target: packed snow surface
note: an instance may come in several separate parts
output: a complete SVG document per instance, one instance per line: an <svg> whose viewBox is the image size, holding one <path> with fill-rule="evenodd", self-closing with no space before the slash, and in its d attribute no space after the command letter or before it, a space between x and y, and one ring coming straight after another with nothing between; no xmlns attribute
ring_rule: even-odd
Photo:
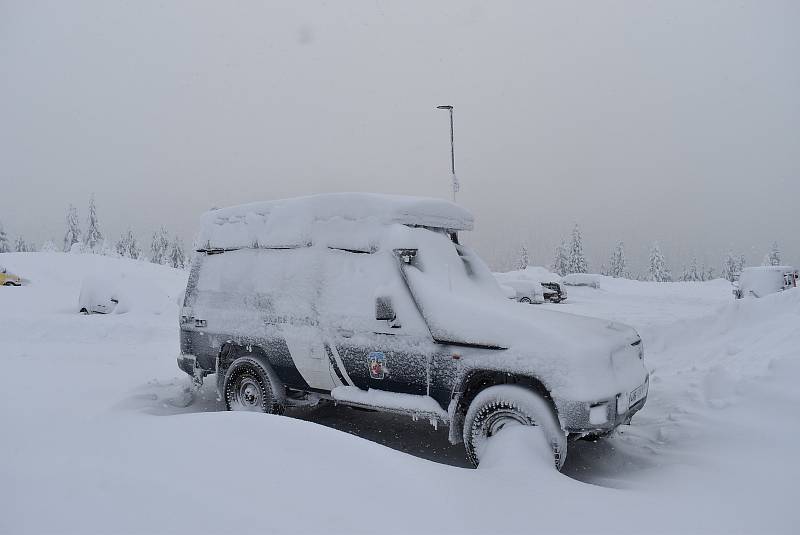
<svg viewBox="0 0 800 535"><path fill-rule="evenodd" d="M796 486L800 473L797 457L800 356L800 289L756 299L734 301L725 281L661 284L600 277L600 288L573 287L568 303L538 307L592 315L633 325L642 336L652 377L648 402L629 427L602 441L571 443L563 473L555 472L541 449L543 439L535 429L508 429L489 442L482 470L466 469L461 447L447 445L447 431L408 418L336 407L290 411L289 417L225 411L213 392L213 377L196 395L176 366L178 305L187 273L136 261L54 253L3 253L0 264L31 281L27 286L0 288L0 361L5 379L0 398L0 533L612 533L795 533L800 522ZM149 307L134 304L126 314L82 316L75 311L82 278L94 269L152 283Z"/></svg>

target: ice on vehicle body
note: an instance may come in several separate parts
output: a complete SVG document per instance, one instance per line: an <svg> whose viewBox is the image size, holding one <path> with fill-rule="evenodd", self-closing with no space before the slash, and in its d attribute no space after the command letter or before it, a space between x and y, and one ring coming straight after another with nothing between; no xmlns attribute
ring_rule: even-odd
<svg viewBox="0 0 800 535"><path fill-rule="evenodd" d="M642 358L641 340L633 329L607 321L522 307L508 301L486 265L471 249L460 244L457 232L472 228L472 215L449 201L363 194L332 194L246 205L209 212L204 217L181 317L181 368L199 379L216 371L219 388L229 407L280 413L283 406L324 398L368 405L380 397L384 404L373 407L416 413L432 399L439 407L439 417L450 426L452 442L464 439L471 459L478 463L477 442L502 428L508 418L527 423L550 421L530 395L539 396L559 419L549 434L559 467L566 452L565 434L605 433L630 420L646 398L647 374ZM511 383L515 388L482 395L485 390ZM504 398L514 391L519 399Z"/></svg>

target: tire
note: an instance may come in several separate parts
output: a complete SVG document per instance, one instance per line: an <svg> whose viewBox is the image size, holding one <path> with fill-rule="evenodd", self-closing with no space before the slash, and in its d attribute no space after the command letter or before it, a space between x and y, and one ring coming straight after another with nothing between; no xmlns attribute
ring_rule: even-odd
<svg viewBox="0 0 800 535"><path fill-rule="evenodd" d="M567 452L567 438L559 423L551 403L529 388L517 385L498 385L487 388L479 393L471 403L466 415L463 430L463 435L467 456L474 466L478 466L483 451L489 438L498 432L506 425L537 425L542 428L553 453L554 465L558 471L563 467Z"/></svg>
<svg viewBox="0 0 800 535"><path fill-rule="evenodd" d="M284 407L275 396L269 374L265 366L258 358L251 356L244 356L236 359L227 370L224 377L224 397L227 409L231 411L243 411L260 412L272 414L283 414Z"/></svg>
<svg viewBox="0 0 800 535"><path fill-rule="evenodd" d="M527 297L524 297L519 300L520 303L528 304L532 304L532 303L531 299Z"/></svg>
<svg viewBox="0 0 800 535"><path fill-rule="evenodd" d="M14 283L10 281L4 283L4 286L14 286Z"/></svg>

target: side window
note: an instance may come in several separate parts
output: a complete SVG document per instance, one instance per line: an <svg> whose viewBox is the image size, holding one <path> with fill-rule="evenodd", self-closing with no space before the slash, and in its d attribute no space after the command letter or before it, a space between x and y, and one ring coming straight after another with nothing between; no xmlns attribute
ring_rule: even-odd
<svg viewBox="0 0 800 535"><path fill-rule="evenodd" d="M394 334L427 333L427 330L403 281L395 259L391 252L361 253L330 249L325 253L322 274L322 291L319 306L321 320L329 326L349 329L359 332L384 332ZM387 322L375 319L376 301L380 297L388 297L397 316L397 323L401 328L391 329Z"/></svg>
<svg viewBox="0 0 800 535"><path fill-rule="evenodd" d="M319 293L318 271L315 251L308 247L292 249L243 249L205 256L200 263L193 289L191 277L189 287L196 296L191 298L187 290L187 301L193 300L197 306L238 312L255 311L265 319L280 322L290 318L311 322L316 322L315 304Z"/></svg>

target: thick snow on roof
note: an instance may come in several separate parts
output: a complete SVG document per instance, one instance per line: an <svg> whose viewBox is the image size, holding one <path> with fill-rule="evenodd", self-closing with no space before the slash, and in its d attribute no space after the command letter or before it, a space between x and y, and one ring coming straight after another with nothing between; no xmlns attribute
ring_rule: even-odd
<svg viewBox="0 0 800 535"><path fill-rule="evenodd" d="M332 225L340 226L340 230L349 234L390 224L400 224L456 230L473 230L473 216L469 211L447 200L419 197L386 195L366 193L332 193L253 203L209 211L203 216L201 229L197 243L199 247L230 248L258 245L269 247L288 247L310 244L321 231L328 234Z"/></svg>

